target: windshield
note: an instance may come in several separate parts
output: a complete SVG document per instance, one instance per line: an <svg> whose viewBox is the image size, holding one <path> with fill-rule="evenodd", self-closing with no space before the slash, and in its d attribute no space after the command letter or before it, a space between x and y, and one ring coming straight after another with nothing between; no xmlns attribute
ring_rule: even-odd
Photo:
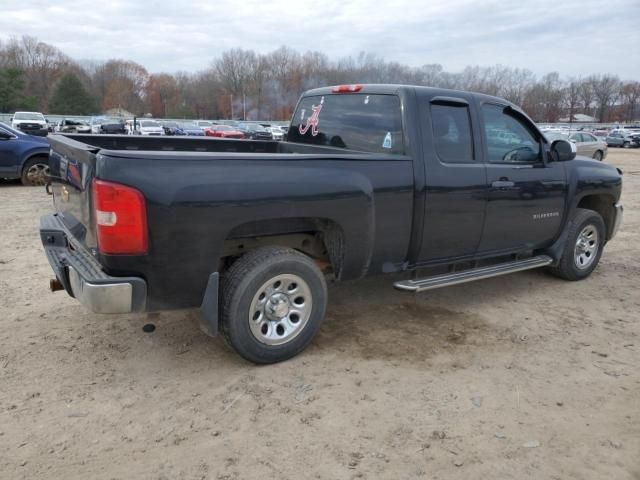
<svg viewBox="0 0 640 480"><path fill-rule="evenodd" d="M163 125L164 127L171 128L177 128L178 126L179 125L175 122L164 122Z"/></svg>
<svg viewBox="0 0 640 480"><path fill-rule="evenodd" d="M339 95L309 96L301 100L293 117L288 132L289 142L323 145L374 153L404 155L400 99L395 95L337 94Z"/></svg>
<svg viewBox="0 0 640 480"><path fill-rule="evenodd" d="M14 116L14 120L30 120L45 121L44 117L41 113L29 112L16 112Z"/></svg>
<svg viewBox="0 0 640 480"><path fill-rule="evenodd" d="M140 125L143 127L160 127L160 125L159 123L155 121L144 120L140 122Z"/></svg>
<svg viewBox="0 0 640 480"><path fill-rule="evenodd" d="M215 126L215 130L218 131L229 131L233 130L232 127L224 125L217 125L219 126Z"/></svg>

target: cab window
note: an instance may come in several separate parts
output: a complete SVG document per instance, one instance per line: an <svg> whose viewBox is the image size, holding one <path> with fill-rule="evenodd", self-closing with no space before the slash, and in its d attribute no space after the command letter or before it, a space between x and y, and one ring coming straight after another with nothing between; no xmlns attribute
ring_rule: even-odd
<svg viewBox="0 0 640 480"><path fill-rule="evenodd" d="M525 123L507 111L507 108L499 105L486 104L481 107L484 121L484 132L487 149L487 160L492 163L533 163L541 161L541 147L535 135Z"/></svg>
<svg viewBox="0 0 640 480"><path fill-rule="evenodd" d="M440 160L446 163L467 163L474 162L473 141L468 107L465 105L431 104L431 116L435 150Z"/></svg>

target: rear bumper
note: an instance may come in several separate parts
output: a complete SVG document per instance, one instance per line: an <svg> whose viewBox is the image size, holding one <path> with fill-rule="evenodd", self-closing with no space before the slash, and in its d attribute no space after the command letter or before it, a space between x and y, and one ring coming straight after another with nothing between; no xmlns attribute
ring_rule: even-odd
<svg viewBox="0 0 640 480"><path fill-rule="evenodd" d="M106 314L138 312L146 310L147 285L144 279L137 277L113 277L106 274L94 256L73 237L57 214L41 216L40 225L40 236L49 262L58 280L62 284L69 295L77 299L84 307L93 312Z"/></svg>
<svg viewBox="0 0 640 480"><path fill-rule="evenodd" d="M609 237L610 241L617 233L621 225L622 225L624 209L622 203L616 203L614 206L614 216L613 225Z"/></svg>

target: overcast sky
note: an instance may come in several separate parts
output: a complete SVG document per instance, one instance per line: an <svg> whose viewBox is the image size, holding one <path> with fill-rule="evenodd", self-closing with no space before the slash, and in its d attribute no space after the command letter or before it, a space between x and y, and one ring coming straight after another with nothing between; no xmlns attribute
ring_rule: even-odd
<svg viewBox="0 0 640 480"><path fill-rule="evenodd" d="M335 59L362 51L373 52L384 58L416 66L428 63L440 63L447 71L458 71L467 65L502 65L527 68L539 74L557 70L563 76L577 76L595 73L614 73L625 79L640 80L640 0L587 0L489 1L451 0L442 2L411 0L364 1L324 0L315 2L286 0L198 1L158 0L154 1L80 0L30 1L0 0L0 39L27 34L58 47L76 60L122 58L134 60L153 72L197 71L206 68L223 50L239 47L265 53L284 45L301 51L318 50Z"/></svg>

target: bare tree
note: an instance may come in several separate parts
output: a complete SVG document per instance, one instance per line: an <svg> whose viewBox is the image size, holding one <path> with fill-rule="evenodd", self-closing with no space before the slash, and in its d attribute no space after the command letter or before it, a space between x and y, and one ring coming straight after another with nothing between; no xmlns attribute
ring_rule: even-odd
<svg viewBox="0 0 640 480"><path fill-rule="evenodd" d="M617 76L607 75L595 76L590 77L590 82L592 86L593 92L597 105L598 117L600 122L608 122L609 110L619 95L621 83Z"/></svg>

